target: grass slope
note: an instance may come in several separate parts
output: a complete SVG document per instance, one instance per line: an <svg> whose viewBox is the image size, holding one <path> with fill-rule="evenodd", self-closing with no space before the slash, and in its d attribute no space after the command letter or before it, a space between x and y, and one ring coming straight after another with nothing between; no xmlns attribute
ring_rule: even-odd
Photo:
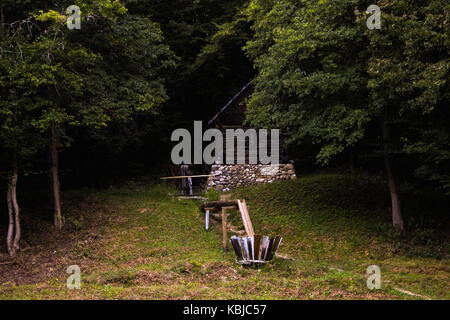
<svg viewBox="0 0 450 320"><path fill-rule="evenodd" d="M26 245L14 265L0 265L0 299L382 299L419 299L423 298L450 299L449 271L448 222L420 209L430 205L414 197L405 211L410 231L407 236L400 237L390 232L389 200L385 192L385 185L364 176L337 174L317 174L288 181L234 190L232 197L246 198L255 230L266 235L282 235L284 239L279 251L280 257L263 268L247 268L234 264L234 253L222 253L220 224L213 224L209 232L204 231L203 215L198 209L198 202L169 197L162 186L134 183L93 193L88 190L67 195L66 208L69 221L63 234L27 234L25 241ZM80 290L67 290L65 269L72 264L80 265L83 285ZM380 266L382 274L382 286L380 290L367 290L365 276L366 268L373 264ZM242 228L238 212L231 212L230 221L236 229ZM402 293L398 289L412 292L421 296ZM7 258L0 255L0 261Z"/></svg>

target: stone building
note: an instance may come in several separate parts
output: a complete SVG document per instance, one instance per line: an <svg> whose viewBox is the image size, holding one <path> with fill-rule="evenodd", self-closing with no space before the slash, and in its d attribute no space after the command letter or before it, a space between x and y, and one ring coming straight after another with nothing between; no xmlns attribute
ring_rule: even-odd
<svg viewBox="0 0 450 320"><path fill-rule="evenodd" d="M289 161L286 150L283 142L284 138L281 132L279 145L280 159L280 163L277 167L261 164L259 157L256 164L249 164L249 157L251 153L248 141L245 145L245 164L217 164L211 166L212 182L212 187L220 191L227 191L235 187L252 185L260 183L270 183L279 180L295 179L296 177L293 162ZM245 117L245 113L248 100L254 89L252 82L249 82L208 122L209 126L221 130L225 143L224 147L226 148L227 143L235 143L234 137L227 137L226 129L249 129L244 125ZM235 148L235 159L234 163L238 162L237 148ZM256 153L259 154L259 149Z"/></svg>

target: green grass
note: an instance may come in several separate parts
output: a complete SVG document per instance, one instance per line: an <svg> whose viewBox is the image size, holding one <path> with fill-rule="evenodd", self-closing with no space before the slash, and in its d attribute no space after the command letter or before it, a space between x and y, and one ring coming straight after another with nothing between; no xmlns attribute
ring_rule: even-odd
<svg viewBox="0 0 450 320"><path fill-rule="evenodd" d="M262 268L247 268L234 264L234 252L222 253L220 224L213 224L209 232L204 231L203 213L198 210L198 202L170 197L162 186L130 183L121 187L93 193L88 190L67 195L67 230L72 240L63 247L57 248L52 262L36 267L38 272L44 273L50 268L55 271L31 284L24 284L14 279L0 285L0 299L420 299L421 297L400 293L397 288L435 299L450 299L450 273L448 239L442 225L433 226L416 213L427 214L413 203L405 209L405 221L412 221L407 236L399 236L391 232L388 196L382 183L366 177L338 174L315 174L288 181L233 190L232 197L246 198L255 231L267 235L281 235L284 239L279 251L281 256ZM382 273L381 290L367 290L365 276L366 268L373 264L379 265ZM64 269L73 264L81 266L82 277L80 290L68 290L65 285L67 276ZM232 211L229 219L237 229L242 225L238 212ZM20 254L24 256L50 249L41 244ZM22 268L29 268L26 258ZM218 194L210 193L210 197L217 198Z"/></svg>

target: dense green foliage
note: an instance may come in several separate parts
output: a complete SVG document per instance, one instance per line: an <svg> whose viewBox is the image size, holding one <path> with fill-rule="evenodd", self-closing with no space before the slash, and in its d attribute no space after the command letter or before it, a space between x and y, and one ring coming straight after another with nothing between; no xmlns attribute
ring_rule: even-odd
<svg viewBox="0 0 450 320"><path fill-rule="evenodd" d="M171 131L181 127L190 128L194 120L207 121L237 92L253 78L255 89L248 104L247 124L255 127L280 128L286 135L288 145L302 165L296 166L299 171L316 166L351 165L377 173L385 169L391 197L394 228L403 231L400 203L401 186L412 188L433 187L437 195L442 191L450 195L450 125L449 99L450 3L442 0L377 0L381 10L381 29L370 30L367 26L369 0L276 0L75 0L54 1L3 0L0 6L0 173L4 182L0 190L15 188L14 177L34 176L25 182L37 189L47 189L47 172L51 173L56 218L58 208L59 172L62 186L103 186L153 170L168 169ZM81 29L68 30L66 7L75 4L81 8ZM315 160L303 167L311 155Z"/></svg>
<svg viewBox="0 0 450 320"><path fill-rule="evenodd" d="M237 43L229 42L214 50L205 50L216 31L233 18L245 1L239 0L233 2L180 0L176 2L134 0L25 1L3 1L0 8L0 143L2 174L6 179L8 187L15 190L17 176L36 175L41 186L48 184L45 174L49 168L53 198L55 225L60 228L64 219L61 208L59 172L63 174L62 185L102 185L102 181L109 183L162 161L167 161L170 131L214 112L216 108L209 108L214 103L221 103L251 77L251 64L242 51L243 39ZM65 11L71 5L79 6L81 14L81 28L69 29L70 13ZM21 226L18 206L14 210L17 228ZM233 71L240 68L238 76ZM205 107L210 109L206 114Z"/></svg>
<svg viewBox="0 0 450 320"><path fill-rule="evenodd" d="M147 16L159 23L165 36L166 42L179 58L175 72L167 74L167 86L170 99L165 106L166 114L168 121L165 125L173 128L191 126L193 120L206 120L210 118L244 85L253 77L253 70L250 61L241 49L250 33L249 25L245 22L239 26L239 31L225 37L218 37L221 31L237 17L242 7L249 1L243 0L224 1L218 0L127 0L126 3L129 13L141 16Z"/></svg>
<svg viewBox="0 0 450 320"><path fill-rule="evenodd" d="M380 152L381 130L377 129L381 121L387 123L392 133L389 142L389 152L414 163L416 176L437 180L448 189L449 121L449 24L450 5L444 1L380 1L382 16L382 30L369 30L366 25L368 1L349 0L341 1L337 4L333 1L277 1L253 0L245 11L253 24L254 35L244 49L253 60L258 72L255 92L250 103L249 120L253 125L284 128L288 133L289 142L302 145L309 143L320 145L317 160L323 164L350 147L358 147L361 155Z"/></svg>
<svg viewBox="0 0 450 320"><path fill-rule="evenodd" d="M29 156L41 150L42 143L48 136L50 153L55 226L60 229L64 221L61 208L58 153L65 147L69 147L72 140L67 129L71 126L102 128L112 121L120 123L132 120L136 114L144 112L156 114L159 107L167 100L162 73L174 64L174 55L167 45L163 44L163 37L158 25L143 17L125 16L127 9L118 1L105 0L101 1L78 1L83 28L68 29L69 13L65 9L70 3L53 3L59 9L34 10L20 19L2 25L0 48L1 55L0 64L1 76L0 80L1 130L2 146L7 157L2 159L6 164L8 180L8 207L11 222L13 203L17 237L20 237L19 210L16 197L16 184L18 173L33 160ZM5 10L1 7L1 21L5 21ZM6 9L14 8L15 3L9 3ZM11 226L8 230L8 240L12 231Z"/></svg>
<svg viewBox="0 0 450 320"><path fill-rule="evenodd" d="M167 45L163 44L163 37L158 25L143 17L124 16L126 9L117 1L80 1L76 3L81 7L83 24L81 30L69 30L66 26L65 6L59 6L60 10L36 11L24 20L15 22L5 30L2 39L2 56L0 61L2 69L2 110L5 117L13 114L7 114L6 110L17 106L28 110L26 116L30 118L28 127L35 127L36 132L46 132L53 124L59 131L60 136L65 136L65 126L75 126L104 127L111 121L118 122L130 121L138 113L146 112L156 115L161 104L167 100L163 75L164 71L174 66L174 56ZM71 138L66 136L66 147ZM6 134L13 140L12 134ZM5 118L6 123L11 120Z"/></svg>

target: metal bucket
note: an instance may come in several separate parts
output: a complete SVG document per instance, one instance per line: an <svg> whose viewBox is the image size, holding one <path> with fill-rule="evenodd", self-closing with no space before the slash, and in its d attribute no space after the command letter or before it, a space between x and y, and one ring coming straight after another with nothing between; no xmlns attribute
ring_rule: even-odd
<svg viewBox="0 0 450 320"><path fill-rule="evenodd" d="M274 256L282 241L282 237L278 236L274 237L266 236L255 235L254 237L239 237L235 236L231 237L230 242L234 249L236 256L236 263L249 265L252 264L261 264L266 263L272 260Z"/></svg>

